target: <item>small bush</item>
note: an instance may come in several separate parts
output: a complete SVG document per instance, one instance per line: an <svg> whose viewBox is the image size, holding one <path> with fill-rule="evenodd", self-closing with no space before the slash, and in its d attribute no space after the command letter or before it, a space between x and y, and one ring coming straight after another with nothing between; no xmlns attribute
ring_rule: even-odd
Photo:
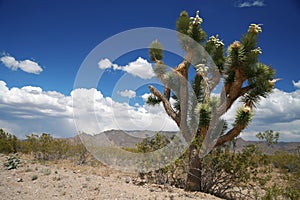
<svg viewBox="0 0 300 200"><path fill-rule="evenodd" d="M5 166L7 170L16 169L20 162L20 161L17 154L15 154L15 155L7 157L7 161L4 163L4 167Z"/></svg>
<svg viewBox="0 0 300 200"><path fill-rule="evenodd" d="M30 168L28 168L24 171L27 172L31 172L34 171Z"/></svg>
<svg viewBox="0 0 300 200"><path fill-rule="evenodd" d="M38 179L38 174L37 176L36 174L32 176L31 179L33 181Z"/></svg>
<svg viewBox="0 0 300 200"><path fill-rule="evenodd" d="M17 151L18 144L18 140L16 136L5 132L3 129L0 129L0 153L4 153L7 154L12 153L16 153Z"/></svg>
<svg viewBox="0 0 300 200"><path fill-rule="evenodd" d="M51 170L49 169L43 169L40 171L44 174L43 175L47 176L51 174Z"/></svg>

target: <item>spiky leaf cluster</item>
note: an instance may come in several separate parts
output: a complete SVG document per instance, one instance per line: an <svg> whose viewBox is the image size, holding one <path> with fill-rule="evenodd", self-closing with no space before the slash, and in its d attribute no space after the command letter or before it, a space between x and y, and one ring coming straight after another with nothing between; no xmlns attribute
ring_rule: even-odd
<svg viewBox="0 0 300 200"><path fill-rule="evenodd" d="M246 111L242 108L239 108L236 113L234 124L234 126L238 126L247 127L251 121L253 117L253 111L251 110L247 112L244 112Z"/></svg>
<svg viewBox="0 0 300 200"><path fill-rule="evenodd" d="M204 94L202 82L203 78L202 76L198 76L196 75L192 83L192 87L196 96L198 102L202 102L204 98Z"/></svg>
<svg viewBox="0 0 300 200"><path fill-rule="evenodd" d="M235 41L229 46L228 51L228 55L227 60L228 70L233 70L237 67L243 66L245 62L245 52L244 47L239 41Z"/></svg>
<svg viewBox="0 0 300 200"><path fill-rule="evenodd" d="M265 65L261 63L257 63L256 67L254 70L254 76L248 80L249 83L252 88L248 93L243 96L242 101L242 102L255 106L259 101L262 97L265 98L272 92L273 86L269 81L269 80L273 79L275 75L275 71L272 68Z"/></svg>
<svg viewBox="0 0 300 200"><path fill-rule="evenodd" d="M256 75L255 70L256 72L256 64L258 61L259 56L262 52L260 47L257 46L258 40L258 36L262 31L260 25L252 24L249 27L248 32L242 37L241 41L236 41L231 44L228 48L227 53L227 59L226 64L227 68L226 73L227 77L227 81L234 81L232 78L233 74L232 74L235 69L237 68L241 69L241 70L248 78L255 77Z"/></svg>
<svg viewBox="0 0 300 200"><path fill-rule="evenodd" d="M211 106L208 104L203 103L199 103L196 108L195 112L199 115L199 128L206 127L208 127L211 119Z"/></svg>
<svg viewBox="0 0 300 200"><path fill-rule="evenodd" d="M225 57L224 54L224 43L219 39L218 35L214 36L211 36L208 41L207 41L205 45L205 49L212 58L214 62L221 72L222 71L224 70Z"/></svg>
<svg viewBox="0 0 300 200"><path fill-rule="evenodd" d="M146 104L154 106L155 105L159 104L161 101L161 100L156 97L157 96L151 95L147 98L146 103Z"/></svg>
<svg viewBox="0 0 300 200"><path fill-rule="evenodd" d="M188 13L186 11L182 11L176 23L176 30L179 32L178 37L181 45L184 50L186 50L190 49L194 47L195 43L200 43L204 41L206 37L206 33L202 30L201 26L202 20L199 16L199 12L197 10L197 13L195 17L189 17Z"/></svg>
<svg viewBox="0 0 300 200"><path fill-rule="evenodd" d="M159 61L163 59L163 46L157 41L159 40L155 40L150 44L149 49L149 54L151 61L155 62Z"/></svg>

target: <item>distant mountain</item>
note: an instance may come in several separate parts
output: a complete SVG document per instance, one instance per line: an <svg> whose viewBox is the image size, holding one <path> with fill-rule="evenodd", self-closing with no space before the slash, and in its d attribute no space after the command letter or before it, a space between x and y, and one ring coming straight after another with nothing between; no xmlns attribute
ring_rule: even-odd
<svg viewBox="0 0 300 200"><path fill-rule="evenodd" d="M155 131L144 130L142 131L138 130L134 131L114 130L108 130L110 131L105 131L95 135L91 135L84 133L80 134L79 137L86 143L87 143L92 146L108 146L129 147L135 147L137 143L141 142L144 138L154 138L157 132ZM170 138L178 132L160 131L159 134L161 134L165 135L169 138Z"/></svg>
<svg viewBox="0 0 300 200"><path fill-rule="evenodd" d="M236 142L236 149L237 151L241 151L244 148L249 145L255 145L257 144L260 149L265 153L267 154L271 154L277 151L282 151L290 153L296 153L298 148L300 147L300 142L279 142L276 144L269 146L264 142L254 141L245 141L244 139L240 138L238 138Z"/></svg>
<svg viewBox="0 0 300 200"><path fill-rule="evenodd" d="M78 137L86 143L92 146L107 146L128 147L135 147L136 144L140 142L145 138L154 138L157 132L156 131L142 130L144 131L137 130L133 131L117 130L108 130L110 131L105 131L95 135L90 135L85 133L81 133L80 135L74 137L78 140ZM255 141L247 141L239 137L236 141L236 151L240 151L244 148L249 145L255 145L257 144L259 148L263 150L263 152L269 154L273 153L277 151L283 151L291 153L296 153L300 145L300 142L280 142L269 147L266 143ZM165 135L170 138L178 132L165 131L161 131L158 133Z"/></svg>

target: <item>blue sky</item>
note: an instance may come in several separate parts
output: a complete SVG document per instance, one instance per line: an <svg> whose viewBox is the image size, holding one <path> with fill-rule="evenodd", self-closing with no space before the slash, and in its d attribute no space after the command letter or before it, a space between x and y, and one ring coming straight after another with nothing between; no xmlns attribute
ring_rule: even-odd
<svg viewBox="0 0 300 200"><path fill-rule="evenodd" d="M76 131L72 117L72 97L78 93L86 95L91 93L91 87L80 91L73 88L75 79L79 69L84 60L97 45L111 37L124 31L144 27L158 27L174 29L176 20L182 10L186 10L193 16L198 9L204 21L202 25L208 36L218 34L227 47L232 42L240 39L242 34L246 32L250 23L256 23L263 24L263 32L260 36L259 45L262 49L263 53L260 58L261 62L273 66L282 80L276 84L276 88L271 100L262 100L262 106L258 107L256 119L242 136L248 139L253 139L252 134L269 129L282 132L282 138L287 141L300 140L300 72L298 61L300 27L297 23L300 19L300 3L296 0L279 1L263 0L210 0L164 1L160 0L144 1L133 0L129 1L114 0L110 1L81 1L77 0L69 1L34 1L0 0L0 16L1 20L0 43L0 127L20 136L34 132L38 133L48 132L58 136L65 137L74 135ZM126 128L126 117L118 119L116 124L112 123L106 115L111 116L110 105L116 105L118 114L124 109L133 109L131 114L140 120L140 124L134 122L137 127L144 128L141 124L148 120L152 121L149 126L155 126L155 118L162 119L166 116L156 108L150 108L142 104L143 94L150 93L145 86L134 92L114 89L114 82L126 74L138 76L130 71L141 65L151 66L148 56L146 51L136 51L123 55L116 60L110 61L119 69L96 68L106 71L93 93L98 95L99 109L103 110L102 114L97 114L98 125L91 125L86 131L96 132L113 128ZM172 121L165 120L165 129L173 129ZM113 98L114 94L121 100L122 106ZM108 58L104 55L99 55L99 60ZM177 57L168 60L173 65ZM140 104L134 106L134 102Z"/></svg>

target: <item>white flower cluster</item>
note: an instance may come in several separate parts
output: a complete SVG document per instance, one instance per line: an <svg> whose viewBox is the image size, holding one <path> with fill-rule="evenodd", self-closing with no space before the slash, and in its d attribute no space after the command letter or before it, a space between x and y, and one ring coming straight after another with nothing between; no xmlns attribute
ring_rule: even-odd
<svg viewBox="0 0 300 200"><path fill-rule="evenodd" d="M197 70L195 71L202 73L206 73L208 71L208 67L204 64L199 64L195 66Z"/></svg>
<svg viewBox="0 0 300 200"><path fill-rule="evenodd" d="M193 25L198 25L202 23L203 22L202 18L199 17L199 10L198 12L197 10L196 15L195 17L190 17L190 21L191 20Z"/></svg>
<svg viewBox="0 0 300 200"><path fill-rule="evenodd" d="M258 54L262 54L262 51L260 47L256 47L258 48L251 50L253 53Z"/></svg>
<svg viewBox="0 0 300 200"><path fill-rule="evenodd" d="M246 105L245 104L242 108L243 112L247 113L252 111L252 108Z"/></svg>
<svg viewBox="0 0 300 200"><path fill-rule="evenodd" d="M262 32L261 24L251 24L249 27L248 32L252 32L257 34Z"/></svg>
<svg viewBox="0 0 300 200"><path fill-rule="evenodd" d="M208 41L209 42L213 42L215 44L216 48L223 46L224 46L224 43L220 40L219 39L217 34L215 38L215 36L211 36Z"/></svg>
<svg viewBox="0 0 300 200"><path fill-rule="evenodd" d="M240 48L241 44L239 41L235 41L229 46L232 48Z"/></svg>

